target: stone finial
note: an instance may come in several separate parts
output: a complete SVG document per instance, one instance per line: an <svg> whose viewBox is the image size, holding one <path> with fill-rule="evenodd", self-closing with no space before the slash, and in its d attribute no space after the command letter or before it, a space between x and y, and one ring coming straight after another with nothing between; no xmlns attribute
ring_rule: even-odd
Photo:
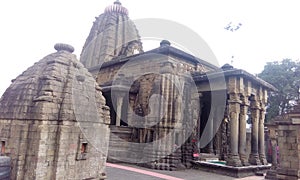
<svg viewBox="0 0 300 180"><path fill-rule="evenodd" d="M70 45L61 43L58 43L54 45L54 49L58 51L58 52L61 51L66 51L72 53L74 52L74 47Z"/></svg>
<svg viewBox="0 0 300 180"><path fill-rule="evenodd" d="M172 44L167 40L162 40L160 43L160 47L169 46Z"/></svg>
<svg viewBox="0 0 300 180"><path fill-rule="evenodd" d="M117 0L113 3L116 4L121 5L121 2L118 0Z"/></svg>
<svg viewBox="0 0 300 180"><path fill-rule="evenodd" d="M224 71L227 70L233 69L233 66L227 63L225 64L221 67L223 71L224 69Z"/></svg>
<svg viewBox="0 0 300 180"><path fill-rule="evenodd" d="M128 10L124 7L122 5L120 1L118 0L116 0L113 5L111 5L105 8L105 13L119 13L123 14L128 15Z"/></svg>

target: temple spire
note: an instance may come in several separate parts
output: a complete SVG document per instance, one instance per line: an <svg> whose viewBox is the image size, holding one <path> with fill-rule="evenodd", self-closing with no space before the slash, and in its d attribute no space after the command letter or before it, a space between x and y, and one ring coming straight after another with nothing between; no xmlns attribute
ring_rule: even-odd
<svg viewBox="0 0 300 180"><path fill-rule="evenodd" d="M99 15L94 22L89 35L86 40L81 54L80 61L88 68L94 67L103 63L111 60L117 57L123 57L130 56L137 53L143 52L142 43L140 39L140 36L134 22L129 19L128 14L128 10L122 6L119 0L114 0L115 2L107 7L106 8L103 14Z"/></svg>

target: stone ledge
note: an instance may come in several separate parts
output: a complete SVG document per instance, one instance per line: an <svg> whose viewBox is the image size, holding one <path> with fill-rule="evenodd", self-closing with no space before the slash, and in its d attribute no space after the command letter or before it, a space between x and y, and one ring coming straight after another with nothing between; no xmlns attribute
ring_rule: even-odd
<svg viewBox="0 0 300 180"><path fill-rule="evenodd" d="M196 169L203 170L209 172L220 174L237 178L241 178L249 176L253 176L257 174L259 172L264 172L264 173L271 168L271 164L265 165L256 165L237 167L229 166L221 164L217 164L212 162L198 161L193 161L193 164Z"/></svg>

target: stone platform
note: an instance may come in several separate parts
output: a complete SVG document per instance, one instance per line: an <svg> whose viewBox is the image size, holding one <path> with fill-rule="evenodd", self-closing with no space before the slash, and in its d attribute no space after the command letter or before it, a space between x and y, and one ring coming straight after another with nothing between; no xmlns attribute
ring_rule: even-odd
<svg viewBox="0 0 300 180"><path fill-rule="evenodd" d="M237 178L241 178L255 175L259 173L264 173L271 168L271 164L265 165L255 165L238 167L228 166L223 164L219 164L211 162L203 161L193 161L193 166L194 164L195 169L198 169L206 171L229 176Z"/></svg>

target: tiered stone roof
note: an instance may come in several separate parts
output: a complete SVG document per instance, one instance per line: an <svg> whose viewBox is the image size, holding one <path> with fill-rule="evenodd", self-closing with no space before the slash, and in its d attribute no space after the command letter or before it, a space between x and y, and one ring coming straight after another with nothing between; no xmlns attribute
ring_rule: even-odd
<svg viewBox="0 0 300 180"><path fill-rule="evenodd" d="M45 57L41 60L30 67L15 79L13 80L11 84L4 93L0 101L0 119L7 119L12 120L16 119L20 120L24 120L73 121L78 120L74 115L80 114L81 110L91 103L97 104L99 108L105 106L105 100L99 88L91 74L87 70L77 59L73 53L74 47L64 44L56 44L54 48L58 51ZM99 116L99 112L91 112L90 115ZM81 99L89 99L89 102Z"/></svg>

